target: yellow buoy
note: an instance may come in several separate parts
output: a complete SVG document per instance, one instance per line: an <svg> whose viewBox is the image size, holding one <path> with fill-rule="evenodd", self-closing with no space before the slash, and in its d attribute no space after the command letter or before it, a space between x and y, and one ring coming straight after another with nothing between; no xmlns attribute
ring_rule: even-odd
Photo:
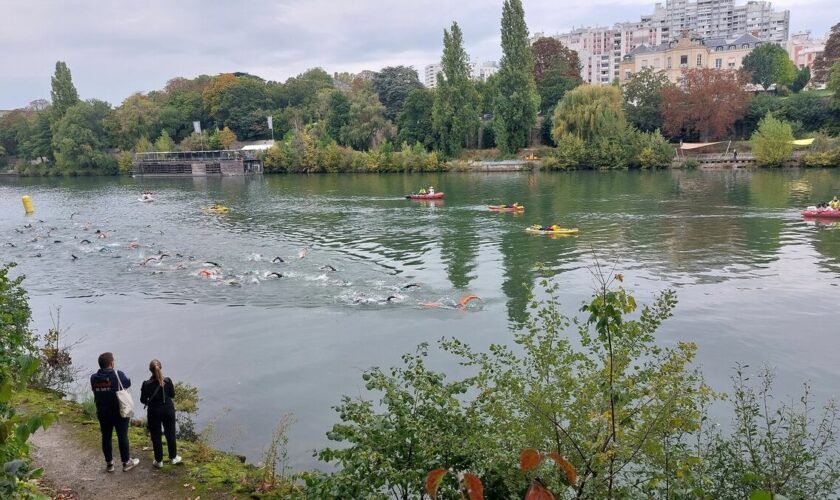
<svg viewBox="0 0 840 500"><path fill-rule="evenodd" d="M32 214L34 211L34 209L32 201L29 195L25 195L23 196L22 197L22 201L26 214Z"/></svg>

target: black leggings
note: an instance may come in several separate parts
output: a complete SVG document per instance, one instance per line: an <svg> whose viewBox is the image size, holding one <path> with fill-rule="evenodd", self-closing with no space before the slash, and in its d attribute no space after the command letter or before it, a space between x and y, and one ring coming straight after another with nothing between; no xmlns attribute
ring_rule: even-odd
<svg viewBox="0 0 840 500"><path fill-rule="evenodd" d="M166 437L169 459L174 459L177 455L175 410L174 405L170 404L149 406L147 413L147 420L154 451L154 460L161 463L163 459L162 436L161 428L163 428L163 433Z"/></svg>

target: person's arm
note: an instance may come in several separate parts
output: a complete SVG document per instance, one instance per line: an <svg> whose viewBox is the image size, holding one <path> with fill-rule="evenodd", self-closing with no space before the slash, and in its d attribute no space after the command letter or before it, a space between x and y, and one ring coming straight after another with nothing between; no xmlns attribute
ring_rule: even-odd
<svg viewBox="0 0 840 500"><path fill-rule="evenodd" d="M169 378L165 378L165 386L164 390L166 391L166 396L170 398L171 399L175 397L175 392L174 383Z"/></svg>
<svg viewBox="0 0 840 500"><path fill-rule="evenodd" d="M149 391L147 390L148 386L149 385L144 382L141 386L141 391L140 400L141 404L148 405L150 397Z"/></svg>
<svg viewBox="0 0 840 500"><path fill-rule="evenodd" d="M124 388L126 388L126 389L131 387L131 380L122 372L117 370L117 374Z"/></svg>

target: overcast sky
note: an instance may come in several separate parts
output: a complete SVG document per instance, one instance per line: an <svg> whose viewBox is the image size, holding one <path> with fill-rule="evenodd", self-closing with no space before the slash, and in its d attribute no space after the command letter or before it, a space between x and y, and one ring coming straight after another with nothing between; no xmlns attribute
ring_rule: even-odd
<svg viewBox="0 0 840 500"><path fill-rule="evenodd" d="M129 1L107 0L0 0L0 110L20 107L37 98L49 98L50 80L57 59L68 63L81 98L101 98L116 105L133 92L160 89L171 77L244 71L272 80L282 80L318 65L329 72L375 70L388 65L412 65L421 72L424 65L439 60L442 43L442 30L454 20L462 26L468 51L475 61L499 59L499 24L502 0L151 0ZM633 20L652 11L653 3L645 0L523 0L530 32L556 33L575 26L604 25ZM840 0L776 0L774 7L791 10L791 32L809 28L814 34L826 33L833 23L840 21Z"/></svg>

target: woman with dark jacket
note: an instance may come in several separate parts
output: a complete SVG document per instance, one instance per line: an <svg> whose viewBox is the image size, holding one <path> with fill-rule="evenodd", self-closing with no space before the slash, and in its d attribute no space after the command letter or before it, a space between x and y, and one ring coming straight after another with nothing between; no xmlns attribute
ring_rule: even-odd
<svg viewBox="0 0 840 500"><path fill-rule="evenodd" d="M175 394L174 384L169 378L162 375L161 362L154 358L150 363L149 367L152 377L142 383L140 400L147 408L147 424L150 432L154 453L154 460L153 465L158 468L163 468L162 429L166 437L169 458L173 466L180 463L182 459L177 454L175 408L173 401Z"/></svg>

